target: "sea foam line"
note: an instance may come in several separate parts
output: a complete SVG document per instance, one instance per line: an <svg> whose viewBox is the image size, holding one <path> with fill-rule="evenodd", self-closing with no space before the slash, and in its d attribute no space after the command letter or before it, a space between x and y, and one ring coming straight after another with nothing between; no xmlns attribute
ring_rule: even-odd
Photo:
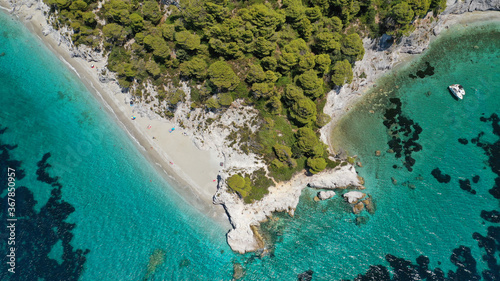
<svg viewBox="0 0 500 281"><path fill-rule="evenodd" d="M81 77L79 73L77 71L68 61L63 58L65 57L59 56L62 61L71 69L75 72L80 79L81 79Z"/></svg>
<svg viewBox="0 0 500 281"><path fill-rule="evenodd" d="M94 86L92 82L90 82L90 85L94 91L99 97L106 108L114 115L116 120L119 124L127 133L136 144L144 151L146 151L145 147L138 141L128 129L126 125L122 122L116 113L109 104L104 98L100 91Z"/></svg>
<svg viewBox="0 0 500 281"><path fill-rule="evenodd" d="M108 110L112 112L115 116L115 117L119 118L118 117L112 108L106 101L101 93L97 89L90 80L90 86L93 88L95 92L100 98Z"/></svg>

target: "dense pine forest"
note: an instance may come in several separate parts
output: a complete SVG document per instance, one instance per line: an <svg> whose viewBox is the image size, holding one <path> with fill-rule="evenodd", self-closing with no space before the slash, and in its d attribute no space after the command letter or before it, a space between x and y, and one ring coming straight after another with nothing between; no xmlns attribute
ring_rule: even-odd
<svg viewBox="0 0 500 281"><path fill-rule="evenodd" d="M245 138L245 144L241 146L244 152L253 152L263 156L269 166L269 175L277 181L288 180L296 172L307 168L312 175L328 167L334 167L337 163L329 159L326 147L318 138L316 131L329 122L329 116L323 114L326 93L335 87L350 83L353 78L352 65L364 56L362 37L377 37L383 34L390 34L397 38L410 32L415 21L433 10L437 14L445 8L446 0L268 0L229 1L225 0L182 0L178 3L135 0L113 0L101 2L93 0L45 0L56 18L55 28L70 27L74 45L86 45L108 55L108 69L116 74L121 86L141 100L150 94L144 90L147 84L154 85L157 93L156 99L166 107L157 114L167 118L173 115L179 102L188 102L192 107L217 112L225 110L237 98L259 110L260 128L257 134L242 131L237 138ZM236 175L228 179L229 186L249 202L263 197L272 181L261 175ZM191 87L190 99L179 89L180 81L187 81Z"/></svg>

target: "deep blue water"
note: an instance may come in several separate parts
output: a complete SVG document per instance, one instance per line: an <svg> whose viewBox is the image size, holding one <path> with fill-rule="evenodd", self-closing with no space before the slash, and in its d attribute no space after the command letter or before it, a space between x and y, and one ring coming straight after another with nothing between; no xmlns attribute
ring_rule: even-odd
<svg viewBox="0 0 500 281"><path fill-rule="evenodd" d="M341 123L333 133L336 142L364 164L358 171L366 180L367 191L378 206L374 214L362 213L356 216L339 196L325 202L313 202L314 191L305 189L294 218L280 214L264 226L276 241L273 254L262 257L253 254L239 255L232 253L225 241L225 230L188 205L146 160L115 120L66 67L18 22L0 12L0 114L1 211L2 230L7 220L7 166L17 170L16 241L20 241L16 274L7 273L7 232L0 232L1 265L0 280L181 280L231 280L235 261L243 266L245 273L243 280L296 280L301 273L304 281L312 273L313 280L352 279L372 268L380 281L385 273L398 280L435 275L453 279L456 271L464 281L479 276L489 267L493 273L500 272L497 261L500 231L496 230L493 217L481 211L500 210L494 187L499 175L497 122L494 113L500 113L500 24L459 26L435 41L431 50L412 63L385 77ZM463 84L467 92L464 101L455 101L445 88L454 83ZM449 183L439 183L432 173L436 168L450 177ZM390 128L396 140L390 143L395 151L406 145L400 158L389 152ZM489 247L489 265L481 258L487 252L478 242ZM376 149L383 151L380 157L375 156ZM467 144L460 143L458 139L467 139Z"/></svg>

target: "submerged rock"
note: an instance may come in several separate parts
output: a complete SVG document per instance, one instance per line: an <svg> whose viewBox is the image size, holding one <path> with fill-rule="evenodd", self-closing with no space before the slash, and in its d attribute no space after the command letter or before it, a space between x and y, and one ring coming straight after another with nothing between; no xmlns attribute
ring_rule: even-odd
<svg viewBox="0 0 500 281"><path fill-rule="evenodd" d="M317 196L319 200L324 200L329 199L335 196L336 194L335 192L330 190L331 191L322 191L318 192L318 194Z"/></svg>
<svg viewBox="0 0 500 281"><path fill-rule="evenodd" d="M374 214L375 210L375 206L371 197L368 197L368 198L362 201L362 202L365 206L366 210L371 214Z"/></svg>
<svg viewBox="0 0 500 281"><path fill-rule="evenodd" d="M245 272L243 266L239 263L233 263L233 280L237 280L242 278L243 277Z"/></svg>
<svg viewBox="0 0 500 281"><path fill-rule="evenodd" d="M393 177L391 177L391 180L394 185L397 185L397 180Z"/></svg>
<svg viewBox="0 0 500 281"><path fill-rule="evenodd" d="M353 207L353 212L354 214L358 214L362 212L364 210L365 206L362 202L360 202L356 204Z"/></svg>
<svg viewBox="0 0 500 281"><path fill-rule="evenodd" d="M366 224L368 222L369 218L370 217L364 216L357 216L355 222L355 224L359 226L359 225Z"/></svg>

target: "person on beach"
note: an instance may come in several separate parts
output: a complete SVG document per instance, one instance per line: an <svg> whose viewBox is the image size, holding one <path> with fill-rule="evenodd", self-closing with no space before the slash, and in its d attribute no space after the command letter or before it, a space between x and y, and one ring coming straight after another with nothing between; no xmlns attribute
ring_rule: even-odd
<svg viewBox="0 0 500 281"><path fill-rule="evenodd" d="M147 129L151 129L152 126L150 125L148 125Z"/></svg>

